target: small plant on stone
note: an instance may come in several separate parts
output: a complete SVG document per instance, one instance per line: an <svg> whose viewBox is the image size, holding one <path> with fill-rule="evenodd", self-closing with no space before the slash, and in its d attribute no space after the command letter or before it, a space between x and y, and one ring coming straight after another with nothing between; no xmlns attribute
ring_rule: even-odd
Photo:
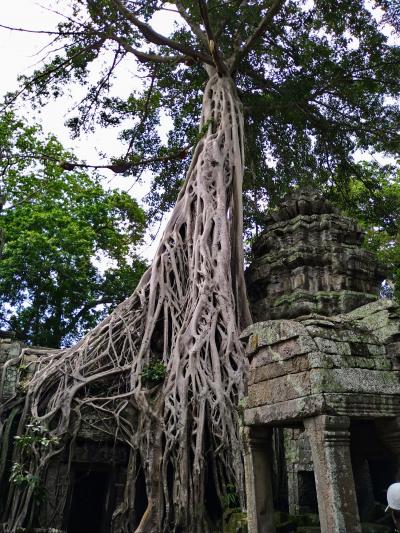
<svg viewBox="0 0 400 533"><path fill-rule="evenodd" d="M150 384L157 384L161 383L164 379L166 374L166 367L164 363L160 361L157 361L145 366L142 371L141 375L143 382L146 382Z"/></svg>
<svg viewBox="0 0 400 533"><path fill-rule="evenodd" d="M229 509L233 509L237 510L240 509L240 502L239 497L237 493L236 488L233 484L227 484L225 488L225 494L223 495L223 499L222 503L225 510Z"/></svg>
<svg viewBox="0 0 400 533"><path fill-rule="evenodd" d="M27 487L31 489L34 500L37 502L43 501L46 495L45 490L41 483L38 475L31 471L32 467L32 457L40 450L48 448L52 445L56 445L60 442L58 438L50 435L46 427L42 426L37 420L33 420L31 423L27 424L25 434L14 436L14 442L15 446L19 451L19 456L20 460L12 463L9 481L16 486L22 489Z"/></svg>
<svg viewBox="0 0 400 533"><path fill-rule="evenodd" d="M14 442L16 447L26 452L27 451L33 447L31 446L37 445L44 448L48 448L51 444L53 445L57 445L59 441L58 437L50 436L49 437L47 429L43 426L37 421L34 421L26 426L27 430L25 434L14 436Z"/></svg>
<svg viewBox="0 0 400 533"><path fill-rule="evenodd" d="M17 368L18 371L21 379L25 378L28 375L29 371L29 367L27 364L21 363Z"/></svg>
<svg viewBox="0 0 400 533"><path fill-rule="evenodd" d="M23 465L17 462L14 462L11 467L11 471L9 481L20 488L24 488L28 487L32 489L33 498L38 502L43 501L46 495L44 487L41 485L39 477L33 474L26 469L25 469Z"/></svg>
<svg viewBox="0 0 400 533"><path fill-rule="evenodd" d="M243 398L238 401L236 408L236 409L242 422L243 422L244 417L244 413L246 406L246 400L247 399Z"/></svg>

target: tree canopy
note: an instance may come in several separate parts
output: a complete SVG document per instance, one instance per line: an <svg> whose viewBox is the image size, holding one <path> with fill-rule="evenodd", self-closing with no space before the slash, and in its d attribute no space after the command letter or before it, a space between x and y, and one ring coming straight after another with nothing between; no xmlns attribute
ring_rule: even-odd
<svg viewBox="0 0 400 533"><path fill-rule="evenodd" d="M158 217L173 206L198 135L197 128L203 89L208 76L201 65L212 65L215 60L233 76L244 108L246 129L245 217L246 227L252 227L265 200L276 203L288 186L297 183L344 181L360 170L355 163L354 154L377 152L391 156L399 154L399 75L400 50L393 37L398 26L398 10L395 2L384 0L375 2L340 0L334 3L321 0L229 1L182 1L171 3L112 0L88 1L70 4L72 16L60 22L54 41L55 54L32 77L22 79L27 93L37 105L62 94L71 82L87 86L87 93L68 123L75 135L98 124L103 127L120 125L123 147L120 154L110 154L114 168L128 176L138 174L146 162L155 175L147 200L153 217ZM119 70L127 67L129 61L138 61L143 88L135 90L125 100L108 92ZM170 10L175 12L176 28L171 36L165 36L151 28L152 17L161 12L171 16ZM165 145L156 132L162 113L170 115L173 125ZM379 10L383 10L382 22L378 22ZM102 73L96 78L92 66Z"/></svg>
<svg viewBox="0 0 400 533"><path fill-rule="evenodd" d="M397 156L399 148L399 46L390 43L368 2L363 0L276 0L190 1L83 0L69 3L71 11L54 32L54 55L31 77L21 79L24 91L37 106L63 93L73 82L86 87L86 94L69 123L75 135L97 124L120 126L124 148L112 158L108 167L129 177L146 167L155 172L148 201L153 219L176 203L154 258L132 295L77 344L40 361L38 370L30 383L18 431L21 435L29 419L46 425L51 441L49 448L27 458L17 450L14 455L34 479L45 479L47 464L56 454L67 453L71 464L74 440L79 434L81 420L88 412L96 421L96 429L130 450L123 500L113 515L114 531L210 533L221 528L228 487L234 487L234 499L244 506L243 443L240 434L240 402L245 393L247 363L238 334L251 321L243 277L243 183L245 188L245 218L249 228L256 220L261 202L267 198L275 202L288 184L307 183L344 189L351 174L367 185L354 162L356 150ZM32 523L33 491L11 487L5 514L10 532ZM144 84L125 100L108 92L119 68L124 68L133 61ZM178 21L171 36L155 30L154 16L172 9ZM394 1L376 0L374 9L382 9L390 30L396 31L398 20ZM163 113L170 115L173 126L164 145L157 129ZM140 511L135 504L137 494L146 494L146 509ZM60 167L76 172L77 162L66 160ZM363 190L352 191L362 200ZM18 95L9 95L9 106Z"/></svg>
<svg viewBox="0 0 400 533"><path fill-rule="evenodd" d="M359 165L360 175L350 175L346 187L331 189L330 194L334 202L338 205L349 215L357 219L365 229L366 233L365 244L367 248L376 253L378 258L385 267L387 274L387 284L383 288L383 294L389 297L400 298L400 171L395 165L380 165L376 161Z"/></svg>
<svg viewBox="0 0 400 533"><path fill-rule="evenodd" d="M1 197L0 226L3 242L0 264L0 327L14 330L19 337L34 344L56 347L68 344L94 326L108 311L132 292L144 271L145 263L137 257L136 248L141 241L145 226L145 213L128 194L117 190L106 191L96 176L92 177L83 172L65 172L60 168L59 161L73 158L53 136L45 137L37 126L28 126L9 112L0 122L0 144L1 148L0 167L0 189ZM42 158L37 161L38 153Z"/></svg>

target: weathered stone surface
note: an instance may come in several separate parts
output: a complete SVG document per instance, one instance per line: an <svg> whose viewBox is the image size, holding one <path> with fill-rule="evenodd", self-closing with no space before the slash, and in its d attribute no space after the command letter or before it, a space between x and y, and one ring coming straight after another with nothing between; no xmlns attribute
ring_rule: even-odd
<svg viewBox="0 0 400 533"><path fill-rule="evenodd" d="M358 393L379 394L383 392L387 394L398 394L400 389L399 382L399 372L389 371L381 371L358 368L337 368L331 369L315 368L308 371L304 371L282 375L265 381L256 381L249 386L248 403L249 408L255 407L266 404L272 404L314 394L330 392L339 393ZM260 373L256 376L260 378Z"/></svg>
<svg viewBox="0 0 400 533"><path fill-rule="evenodd" d="M348 313L349 316L358 319L362 319L383 310L394 310L399 308L399 304L393 300L389 299L379 299L374 302L364 306L360 306L356 309Z"/></svg>
<svg viewBox="0 0 400 533"><path fill-rule="evenodd" d="M305 418L322 414L332 414L349 416L353 418L370 419L382 419L400 416L400 396L396 394L381 394L377 395L366 393L322 393L301 397L286 401L282 401L272 404L267 404L246 408L244 414L244 424L249 425L258 425L262 424L275 425L297 426Z"/></svg>
<svg viewBox="0 0 400 533"><path fill-rule="evenodd" d="M399 378L399 373L392 371L380 371L356 368L340 368L336 369L312 369L310 372L311 393L327 392L354 393L364 392L370 394L379 394L383 392L390 394L398 394L400 389Z"/></svg>
<svg viewBox="0 0 400 533"><path fill-rule="evenodd" d="M303 335L307 334L303 324L289 320L272 320L252 324L242 332L241 337L243 341L248 341L247 350L247 354L252 354L264 346L267 346Z"/></svg>
<svg viewBox="0 0 400 533"><path fill-rule="evenodd" d="M247 428L243 429L244 455L246 478L247 512L248 516L248 529L249 533L275 533L272 491L272 429L267 427L261 428L257 427Z"/></svg>
<svg viewBox="0 0 400 533"><path fill-rule="evenodd" d="M397 360L398 356L396 343L400 342L400 306L396 302L386 299L377 301L373 304L366 305L359 308L348 314L348 317L356 321L356 323L369 329L380 343L388 347L388 355L392 357L397 365Z"/></svg>
<svg viewBox="0 0 400 533"><path fill-rule="evenodd" d="M329 202L315 194L315 191L297 192L284 198L280 209L268 217L267 227L254 244L253 251L255 258L246 274L249 295L255 320L290 318L314 312L326 315L333 315L346 312L375 300L379 292L379 285L384 276L382 267L378 265L373 255L360 246L364 233L354 220L339 214ZM307 209L303 210L302 204L307 205ZM301 203L296 193L302 197Z"/></svg>
<svg viewBox="0 0 400 533"><path fill-rule="evenodd" d="M4 364L8 360L18 357L21 352L23 346L21 342L11 337L6 337L5 332L2 332L2 336L0 338L0 365Z"/></svg>
<svg viewBox="0 0 400 533"><path fill-rule="evenodd" d="M309 437L313 460L317 489L318 506L319 510L321 533L344 533L348 532L361 533L361 528L357 505L356 494L353 476L348 474L352 471L350 452L350 417L340 416L324 415L316 417L305 419L305 429Z"/></svg>
<svg viewBox="0 0 400 533"><path fill-rule="evenodd" d="M303 335L294 338L288 339L263 347L256 352L254 348L255 342L247 352L248 355L255 355L251 362L251 367L255 368L274 362L279 362L317 350L317 347L311 337ZM250 344L251 344L255 337L251 337Z"/></svg>
<svg viewBox="0 0 400 533"><path fill-rule="evenodd" d="M250 385L288 374L295 374L310 369L309 359L305 354L297 357L294 357L284 362L282 361L274 362L256 367L250 371L248 384Z"/></svg>
<svg viewBox="0 0 400 533"><path fill-rule="evenodd" d="M376 301L384 271L377 263L373 255L360 247L364 234L353 220L342 216L313 190L288 195L281 207L267 218L265 231L254 245L255 260L246 274L254 319L268 321L254 324L244 333L250 365L247 406L244 412L244 423L250 427L281 426L293 428L285 430L285 457L290 510L301 513L302 492L313 488L313 479L307 476L315 472L321 528L313 527L325 533L361 532L350 457L350 419L355 420L356 427L375 427L386 447L396 456L400 456L400 434L397 421L400 414L400 306L388 300ZM357 483L371 479L362 476L363 458L356 467ZM369 501L373 503L373 489L369 486L362 489L369 493ZM302 430L303 423L307 429L310 440ZM293 527L288 520L282 527ZM250 528L250 533L258 531Z"/></svg>
<svg viewBox="0 0 400 533"><path fill-rule="evenodd" d="M249 389L247 406L250 408L266 404L273 404L279 401L285 401L306 396L312 393L310 374L309 372L301 372L296 374L287 375L269 380L268 383L264 382L254 383Z"/></svg>

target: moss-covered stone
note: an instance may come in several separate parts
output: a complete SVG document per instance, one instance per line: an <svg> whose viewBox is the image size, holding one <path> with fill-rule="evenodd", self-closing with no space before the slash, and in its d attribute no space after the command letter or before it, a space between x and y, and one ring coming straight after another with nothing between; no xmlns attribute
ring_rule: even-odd
<svg viewBox="0 0 400 533"><path fill-rule="evenodd" d="M248 533L247 517L247 513L245 512L233 510L228 510L224 512L223 523L223 533Z"/></svg>

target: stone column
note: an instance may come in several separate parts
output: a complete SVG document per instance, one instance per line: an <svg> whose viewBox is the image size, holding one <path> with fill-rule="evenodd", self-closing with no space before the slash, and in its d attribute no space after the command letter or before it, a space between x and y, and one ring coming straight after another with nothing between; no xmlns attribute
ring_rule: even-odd
<svg viewBox="0 0 400 533"><path fill-rule="evenodd" d="M304 425L309 437L313 461L321 529L321 533L361 533L361 528L358 510L350 453L350 434L349 430L350 418L343 416L320 415L322 416L304 419Z"/></svg>
<svg viewBox="0 0 400 533"><path fill-rule="evenodd" d="M275 533L273 500L272 485L272 428L262 426L244 427L246 489L247 497L248 529L248 533Z"/></svg>

